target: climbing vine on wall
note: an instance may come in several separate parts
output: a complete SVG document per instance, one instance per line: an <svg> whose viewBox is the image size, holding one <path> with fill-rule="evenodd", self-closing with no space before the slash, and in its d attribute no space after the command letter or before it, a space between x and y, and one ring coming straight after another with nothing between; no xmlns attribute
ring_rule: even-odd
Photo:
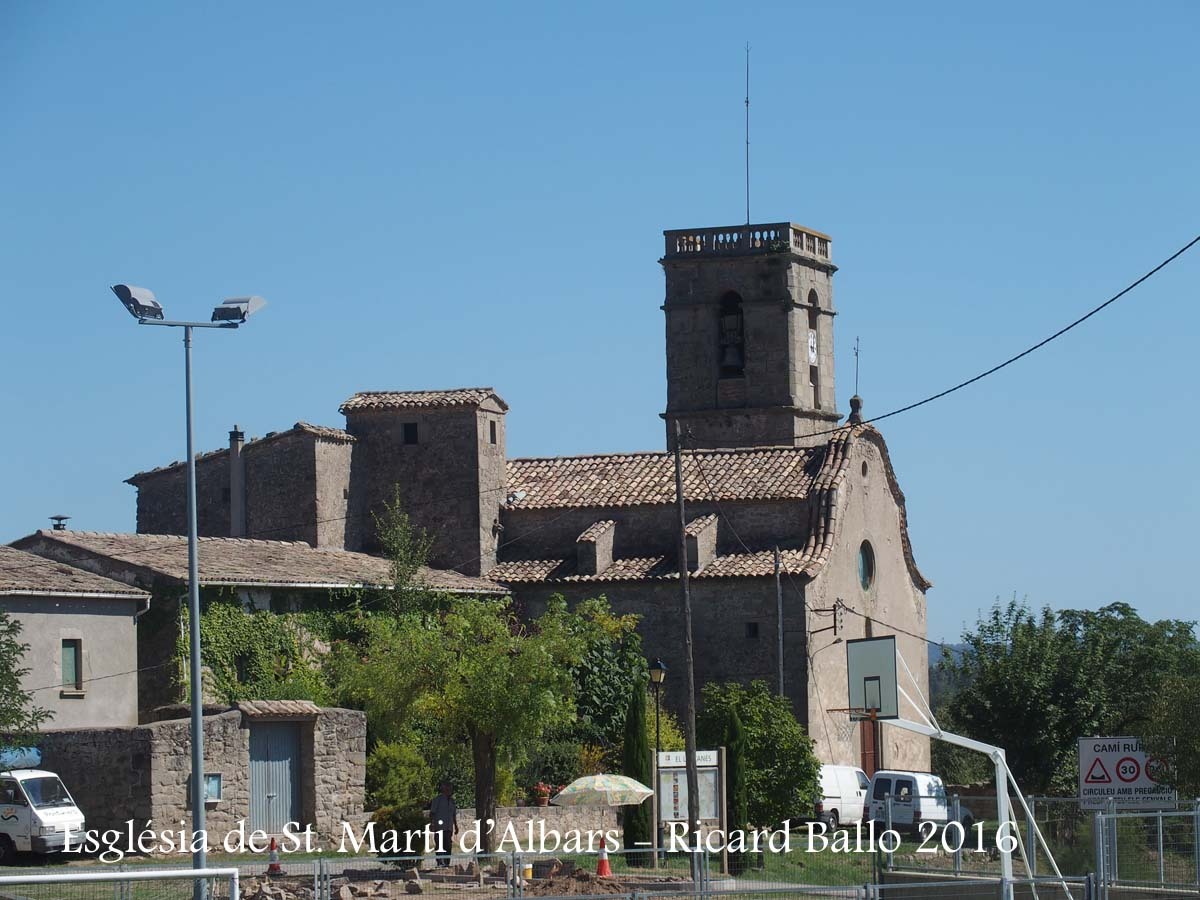
<svg viewBox="0 0 1200 900"><path fill-rule="evenodd" d="M207 692L217 701L229 703L244 699L305 699L327 705L336 694L321 663L332 642L354 636L361 627L362 612L354 598L322 598L326 608L279 612L267 610L247 610L232 590L206 592L201 605L201 642ZM186 672L188 653L187 608L183 608L176 653Z"/></svg>

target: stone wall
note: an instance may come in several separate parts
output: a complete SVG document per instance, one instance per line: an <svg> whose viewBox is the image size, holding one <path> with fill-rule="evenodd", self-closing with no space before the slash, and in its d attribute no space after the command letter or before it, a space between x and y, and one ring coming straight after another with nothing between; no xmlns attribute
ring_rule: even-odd
<svg viewBox="0 0 1200 900"><path fill-rule="evenodd" d="M144 534L187 534L186 471L184 464L176 464L171 467L137 476L130 481L137 486L137 532ZM196 463L197 501L197 533L202 536L228 536L230 527L229 506L229 461L228 450L221 450L200 456Z"/></svg>
<svg viewBox="0 0 1200 900"><path fill-rule="evenodd" d="M313 740L305 745L305 773L311 773L311 791L302 791L302 808L318 833L327 837L341 834L343 820L357 827L365 820L364 803L366 752L366 714L356 710L326 708L313 724ZM310 761L307 756L310 747L312 756Z"/></svg>
<svg viewBox="0 0 1200 900"><path fill-rule="evenodd" d="M399 489L401 504L413 522L434 536L429 564L475 574L493 565L496 537L493 529L503 497L505 474L503 426L505 418L498 406L421 409L367 410L347 413L346 428L356 439L352 456L347 549L376 553L380 550L374 527L374 518ZM416 426L417 443L404 443L405 425ZM490 444L491 424L497 424L497 444Z"/></svg>
<svg viewBox="0 0 1200 900"><path fill-rule="evenodd" d="M84 812L89 828L121 828L127 819L134 818L140 827L148 817L158 830L190 822L190 719L173 719L127 728L50 731L39 735L44 767L59 774ZM365 779L365 714L359 711L325 708L302 729L300 788L302 816L323 839L340 836L342 820L358 825L363 819L363 790ZM207 806L206 819L211 841L219 841L250 813L250 729L254 722L235 709L204 716L205 772L222 775L222 799Z"/></svg>
<svg viewBox="0 0 1200 900"><path fill-rule="evenodd" d="M791 254L770 254L663 260L666 280L667 448L673 446L673 419L677 414L691 431L693 447L765 446L795 443L800 437L825 428L837 420L833 362L833 330L832 265ZM720 308L722 299L732 291L742 299L744 364L742 376L720 377ZM810 380L809 324L815 324L818 378L815 392Z"/></svg>
<svg viewBox="0 0 1200 900"><path fill-rule="evenodd" d="M147 727L120 727L122 728L46 731L39 735L37 742L42 751L41 767L58 774L82 811L89 829L119 828L130 817L140 824L153 815L153 777L151 764L153 732Z"/></svg>
<svg viewBox="0 0 1200 900"><path fill-rule="evenodd" d="M312 434L291 431L247 443L242 451L245 473L246 537L270 540L298 540L317 545L316 508L316 439Z"/></svg>
<svg viewBox="0 0 1200 900"><path fill-rule="evenodd" d="M315 445L315 477L316 485L315 508L315 546L323 548L344 549L346 545L348 504L352 447L350 443L318 440Z"/></svg>
<svg viewBox="0 0 1200 900"><path fill-rule="evenodd" d="M326 439L309 431L290 429L246 442L243 447L246 537L273 540L301 540L316 546L344 549L347 494L349 489L351 446L343 440ZM148 534L186 534L186 473L183 464L138 475L133 480L137 487L137 531ZM227 448L204 455L197 460L197 521L200 536L230 536L230 462Z"/></svg>
<svg viewBox="0 0 1200 900"><path fill-rule="evenodd" d="M844 615L845 630L837 636L846 639L897 634L897 647L923 692L928 697L928 643L907 633L926 634L926 608L924 591L914 582L904 551L901 513L879 446L862 438L853 444L848 476L838 490L839 529L837 541L830 554L830 560L809 587L809 604L811 609L831 609L840 598L852 611ZM811 732L824 762L860 765L860 724L843 738L840 727L849 721L845 714L826 711L848 707L845 643L834 645L835 634L828 630L817 636L811 649L814 677L808 702L815 718ZM930 740L884 724L879 728L883 747L880 767L928 771L930 764ZM862 541L870 542L876 564L871 587L863 589L857 564ZM815 629L833 624L831 616L811 614L810 627ZM898 667L903 686L912 694L902 667ZM902 709L909 719L915 716L902 702Z"/></svg>

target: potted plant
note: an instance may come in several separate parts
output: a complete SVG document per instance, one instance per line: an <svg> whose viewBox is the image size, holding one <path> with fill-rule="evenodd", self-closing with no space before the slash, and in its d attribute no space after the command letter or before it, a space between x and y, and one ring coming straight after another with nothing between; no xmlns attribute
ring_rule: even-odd
<svg viewBox="0 0 1200 900"><path fill-rule="evenodd" d="M548 806L551 793L553 789L549 784L540 781L533 787L533 793L538 806Z"/></svg>

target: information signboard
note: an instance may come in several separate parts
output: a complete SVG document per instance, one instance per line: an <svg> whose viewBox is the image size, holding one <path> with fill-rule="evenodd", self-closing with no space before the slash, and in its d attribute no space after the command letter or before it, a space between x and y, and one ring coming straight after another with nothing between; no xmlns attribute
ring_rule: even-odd
<svg viewBox="0 0 1200 900"><path fill-rule="evenodd" d="M686 769L686 754L682 752L660 752L658 756L658 805L659 819L665 822L688 820L688 795ZM718 750L706 751L697 751L697 770L699 793L699 814L701 819L721 820L718 757Z"/></svg>
<svg viewBox="0 0 1200 900"><path fill-rule="evenodd" d="M1120 810L1173 808L1177 801L1177 791L1159 782L1167 767L1162 759L1149 754L1143 749L1139 737L1091 737L1079 739L1079 795L1082 807L1086 809L1106 809L1112 802Z"/></svg>

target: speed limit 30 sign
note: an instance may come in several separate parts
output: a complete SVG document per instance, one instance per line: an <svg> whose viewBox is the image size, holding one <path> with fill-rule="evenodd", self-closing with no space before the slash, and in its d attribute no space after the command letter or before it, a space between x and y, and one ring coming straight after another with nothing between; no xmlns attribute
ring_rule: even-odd
<svg viewBox="0 0 1200 900"><path fill-rule="evenodd" d="M1092 809L1104 809L1113 801L1118 809L1157 809L1175 806L1177 798L1175 790L1159 782L1167 769L1162 759L1148 755L1142 748L1140 739L1133 737L1094 737L1079 739L1079 794L1082 807Z"/></svg>

